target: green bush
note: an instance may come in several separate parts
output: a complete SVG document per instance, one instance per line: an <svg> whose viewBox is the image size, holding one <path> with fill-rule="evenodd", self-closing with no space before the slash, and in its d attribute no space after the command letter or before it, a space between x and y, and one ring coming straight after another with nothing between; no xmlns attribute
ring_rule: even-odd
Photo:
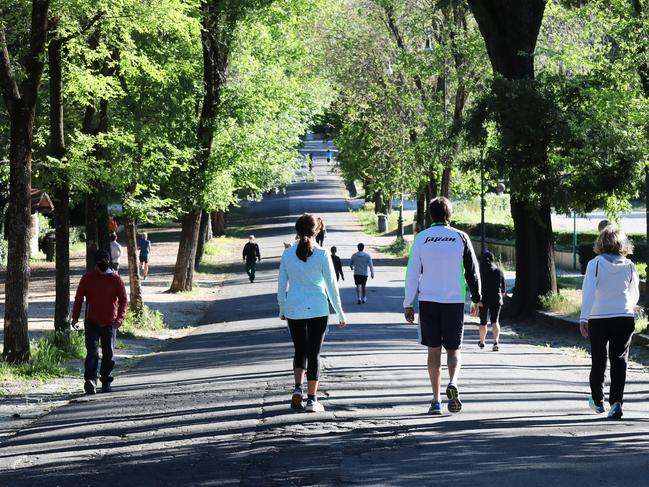
<svg viewBox="0 0 649 487"><path fill-rule="evenodd" d="M561 291L561 293L549 293L541 298L541 304L543 309L566 316L575 317L579 316L581 308L581 290L573 289L566 289Z"/></svg>
<svg viewBox="0 0 649 487"><path fill-rule="evenodd" d="M145 305L141 313L138 314L129 309L122 325L118 330L118 335L127 338L135 338L140 335L142 331L155 331L165 328L164 317L160 311L154 310Z"/></svg>
<svg viewBox="0 0 649 487"><path fill-rule="evenodd" d="M587 244L579 244L578 249L579 261L582 275L585 273L588 262L593 259L596 255L593 249L593 243L589 243ZM646 262L645 261L648 248L647 243L634 241L634 253L628 256L631 261L638 263ZM644 273L646 279L646 267Z"/></svg>
<svg viewBox="0 0 649 487"><path fill-rule="evenodd" d="M410 253L411 242L402 238L397 238L390 244L381 248L381 252L387 253L399 257L408 257Z"/></svg>
<svg viewBox="0 0 649 487"><path fill-rule="evenodd" d="M641 280L646 280L647 278L647 267L646 263L642 262L635 264L638 275Z"/></svg>

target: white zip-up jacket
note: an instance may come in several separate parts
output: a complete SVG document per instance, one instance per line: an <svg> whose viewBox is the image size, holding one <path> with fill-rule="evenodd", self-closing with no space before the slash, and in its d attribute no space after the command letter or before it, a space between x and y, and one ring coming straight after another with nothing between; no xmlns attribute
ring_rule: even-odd
<svg viewBox="0 0 649 487"><path fill-rule="evenodd" d="M635 307L639 298L639 279L634 263L625 257L611 254L603 254L594 258L588 263L582 286L582 306L580 318L580 322L586 322L590 319L618 317L633 317Z"/></svg>
<svg viewBox="0 0 649 487"><path fill-rule="evenodd" d="M412 306L419 291L419 301L443 303L465 303L467 284L471 293L471 300L475 303L481 302L481 287L477 259L472 245L469 238L464 232L443 224L434 224L431 227L417 234L412 246L406 274L404 308Z"/></svg>

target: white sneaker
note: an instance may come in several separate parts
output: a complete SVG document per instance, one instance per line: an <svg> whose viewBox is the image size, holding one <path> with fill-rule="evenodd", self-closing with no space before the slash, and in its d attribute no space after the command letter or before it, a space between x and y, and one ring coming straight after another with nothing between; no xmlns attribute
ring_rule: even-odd
<svg viewBox="0 0 649 487"><path fill-rule="evenodd" d="M306 404L305 408L304 409L305 412L324 412L325 410L324 406L319 402L316 400L309 399Z"/></svg>
<svg viewBox="0 0 649 487"><path fill-rule="evenodd" d="M365 303L367 302L367 297L363 297L362 302Z"/></svg>
<svg viewBox="0 0 649 487"><path fill-rule="evenodd" d="M298 411L303 411L304 407L303 406L303 396L302 389L300 388L295 388L292 393L291 404L291 409Z"/></svg>

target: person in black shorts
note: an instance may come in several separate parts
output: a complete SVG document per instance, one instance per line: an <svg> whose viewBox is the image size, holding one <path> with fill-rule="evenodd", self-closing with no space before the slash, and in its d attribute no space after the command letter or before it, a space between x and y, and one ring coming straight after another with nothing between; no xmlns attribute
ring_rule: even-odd
<svg viewBox="0 0 649 487"><path fill-rule="evenodd" d="M492 327L492 331L494 342L492 350L499 351L499 339L500 331L499 316L503 303L503 299L505 292L505 280L503 271L496 266L494 262L494 257L492 253L487 251L482 256L480 267L480 274L482 286L482 307L479 308L480 325L479 334L479 348L483 349L485 345L485 341L487 333L487 321L489 316Z"/></svg>
<svg viewBox="0 0 649 487"><path fill-rule="evenodd" d="M341 278L344 282L344 277L341 259L337 255L337 248L333 245L330 250L331 253L331 257L336 275L336 279L338 282Z"/></svg>
<svg viewBox="0 0 649 487"><path fill-rule="evenodd" d="M430 204L429 210L433 220L432 226L418 233L412 246L405 282L404 315L407 322L414 323L415 317L414 302L418 295L419 307L419 342L428 348L428 358L427 362L433 397L428 414L442 415L441 394L441 363L442 347L446 350L449 381L446 390L449 412L454 413L460 412L462 408L458 386L458 381L461 364L461 349L464 321L464 308L468 286L473 304L473 313L481 304L480 279L477 260L471 242L465 233L450 226L453 206L447 198L437 197Z"/></svg>

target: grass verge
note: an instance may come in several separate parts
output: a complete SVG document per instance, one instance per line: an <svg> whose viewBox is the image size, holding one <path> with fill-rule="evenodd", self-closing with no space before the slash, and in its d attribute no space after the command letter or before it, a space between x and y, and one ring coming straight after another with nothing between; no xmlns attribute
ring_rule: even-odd
<svg viewBox="0 0 649 487"><path fill-rule="evenodd" d="M161 311L153 310L144 304L142 312L138 314L129 309L122 325L118 330L118 336L124 338L136 338L147 335L147 332L158 331L164 329L166 325Z"/></svg>
<svg viewBox="0 0 649 487"><path fill-rule="evenodd" d="M541 298L542 305L545 310L574 318L578 318L581 310L581 289L565 289L560 293L550 293Z"/></svg>
<svg viewBox="0 0 649 487"><path fill-rule="evenodd" d="M408 258L410 254L411 242L402 238L397 238L390 244L386 246L380 248L381 252L389 254L397 257Z"/></svg>
<svg viewBox="0 0 649 487"><path fill-rule="evenodd" d="M31 342L31 356L28 362L21 364L10 364L0 359L0 380L43 380L51 378L60 377L73 373L73 371L64 365L66 361L85 357L85 344L83 332L73 330L68 332L51 332Z"/></svg>
<svg viewBox="0 0 649 487"><path fill-rule="evenodd" d="M365 203L364 206L358 209L349 210L356 215L364 233L371 235L379 235L383 233L378 232L378 223L376 214L374 212L374 205L371 203ZM387 234L388 233L396 230L398 222L398 211L392 211L388 216ZM406 215L404 212L404 221L408 221Z"/></svg>

